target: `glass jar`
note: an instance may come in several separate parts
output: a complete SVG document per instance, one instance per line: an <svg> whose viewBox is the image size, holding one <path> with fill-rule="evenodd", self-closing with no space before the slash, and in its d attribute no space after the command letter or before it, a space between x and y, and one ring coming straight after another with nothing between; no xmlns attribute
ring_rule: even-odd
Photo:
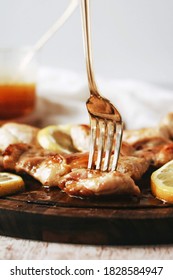
<svg viewBox="0 0 173 280"><path fill-rule="evenodd" d="M0 122L4 121L11 120L18 118L23 117L31 113L35 109L36 101L36 79L37 65L35 57L27 61L27 57L33 50L29 48L22 48L18 49L10 48L4 48L0 50Z"/></svg>

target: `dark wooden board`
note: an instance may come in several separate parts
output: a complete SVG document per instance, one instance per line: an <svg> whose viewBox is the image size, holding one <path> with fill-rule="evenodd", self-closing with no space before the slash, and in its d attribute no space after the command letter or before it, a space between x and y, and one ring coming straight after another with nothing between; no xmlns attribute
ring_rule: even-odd
<svg viewBox="0 0 173 280"><path fill-rule="evenodd" d="M76 243L84 244L107 245L128 245L159 244L168 244L173 243L173 206L162 202L153 197L150 191L149 183L148 179L150 178L149 173L140 183L142 194L140 198L130 197L115 197L84 199L70 197L56 188L46 189L41 186L30 178L24 178L26 182L26 191L12 196L5 197L0 199L0 234L15 237L53 242Z"/></svg>

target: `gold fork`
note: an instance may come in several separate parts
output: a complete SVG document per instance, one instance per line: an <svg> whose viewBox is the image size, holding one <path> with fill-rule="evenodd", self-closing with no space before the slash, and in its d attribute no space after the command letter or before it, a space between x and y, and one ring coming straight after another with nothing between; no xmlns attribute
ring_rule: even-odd
<svg viewBox="0 0 173 280"><path fill-rule="evenodd" d="M83 29L84 44L86 63L88 82L90 92L90 96L86 103L87 109L90 117L91 133L90 150L89 154L88 169L95 169L105 171L112 171L116 170L117 165L121 147L123 128L123 124L121 116L117 109L113 106L109 100L100 95L100 94L95 81L92 63L91 47L90 30L89 0L81 0L82 19Z"/></svg>

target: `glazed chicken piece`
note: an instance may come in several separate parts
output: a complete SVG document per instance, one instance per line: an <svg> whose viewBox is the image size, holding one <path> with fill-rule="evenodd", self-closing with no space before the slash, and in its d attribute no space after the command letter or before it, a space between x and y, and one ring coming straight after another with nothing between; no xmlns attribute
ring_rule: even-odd
<svg viewBox="0 0 173 280"><path fill-rule="evenodd" d="M23 143L18 143L20 144L15 144L9 145L7 149L3 152L3 166L5 170L9 170L13 171L14 170L19 173L26 173L30 175L34 178L39 181L44 185L50 186L57 186L57 184L59 177L71 171L71 169L62 155L47 151L41 148L39 149Z"/></svg>
<svg viewBox="0 0 173 280"><path fill-rule="evenodd" d="M89 151L90 135L90 126L88 125L82 124L80 125L73 125L71 128L70 133L74 147L79 151L84 152Z"/></svg>
<svg viewBox="0 0 173 280"><path fill-rule="evenodd" d="M106 173L108 172L103 172L95 170L77 169L62 177L59 181L59 187L65 192L70 195L77 196L90 196L113 195L111 194L120 195L134 195L139 196L140 192L139 188L135 184L133 180L127 175L117 171Z"/></svg>
<svg viewBox="0 0 173 280"><path fill-rule="evenodd" d="M3 156L3 166L5 170L15 170L18 172L25 172L29 174L44 184L52 185L53 179L50 178L57 176L61 176L69 172L74 169L80 169L84 168L87 169L88 161L88 153L61 154L56 153L47 151L41 148L39 149L27 144L20 143L11 145L4 151ZM129 156L120 156L117 170L122 173L126 174L136 180L141 178L141 176L145 173L149 166L149 162L147 162L145 158L141 158Z"/></svg>
<svg viewBox="0 0 173 280"><path fill-rule="evenodd" d="M137 146L140 142L147 141L151 141L151 143L153 139L158 139L163 142L168 141L168 142L173 139L173 113L169 113L163 118L158 126L159 127L140 128L142 129L132 130L124 130L123 135L123 140L128 143L134 146Z"/></svg>
<svg viewBox="0 0 173 280"><path fill-rule="evenodd" d="M109 173L97 171L87 171L88 157L88 153L79 153L64 155L48 152L43 149L39 149L26 144L21 143L11 145L3 152L3 168L6 170L14 170L19 173L27 173L39 181L45 186L50 186L48 187L56 186L61 188L69 194L78 195L88 195L111 194L122 194L127 193L136 195L140 192L138 188L130 177L128 167L131 168L131 163L125 169L125 162L123 168L123 156L121 160L121 171L127 173L122 173L118 171ZM141 165L141 170L145 171L141 163L134 171L138 170ZM67 186L71 180L70 190ZM72 178L66 183L67 178ZM74 173L75 174L74 178L74 182L72 182ZM78 182L76 185L76 178L78 178ZM72 190L72 186L77 186ZM81 189L79 192L79 185ZM67 177L63 176L67 174Z"/></svg>
<svg viewBox="0 0 173 280"><path fill-rule="evenodd" d="M143 142L141 139L138 143L137 140L134 145L133 143L134 150L135 148L134 156L136 157L145 158L150 164L151 165L158 168L159 167L163 165L169 161L173 159L173 142L169 140L161 138L154 137L150 139L143 139Z"/></svg>
<svg viewBox="0 0 173 280"><path fill-rule="evenodd" d="M149 160L142 156L141 157L129 156L122 156L120 155L118 163L117 170L118 171L121 173L127 174L128 175L133 179L136 181L137 180L141 179L141 178L145 173L148 169L150 165L150 160Z"/></svg>
<svg viewBox="0 0 173 280"><path fill-rule="evenodd" d="M173 114L171 113L166 116L160 124L160 126L155 128L146 128L135 130L125 130L123 136L123 140L130 144L134 149L135 150L133 155L138 157L142 157L149 161L151 166L152 165L156 167L159 167L163 165L169 161L173 159L173 142L170 137L173 137Z"/></svg>
<svg viewBox="0 0 173 280"><path fill-rule="evenodd" d="M136 148L137 147L142 143L145 142L149 142L155 140L165 141L169 141L169 139L165 138L165 137L161 132L159 128L141 128L143 129L131 130L124 130L123 135L123 141L124 141Z"/></svg>
<svg viewBox="0 0 173 280"><path fill-rule="evenodd" d="M173 113L168 113L161 121L159 125L159 129L162 134L162 136L163 134L165 138L173 140Z"/></svg>
<svg viewBox="0 0 173 280"><path fill-rule="evenodd" d="M25 143L35 145L39 145L37 141L37 133L39 129L35 127L29 125L21 124L11 122L5 124L0 127L0 150L2 151L6 148L11 144L20 143Z"/></svg>
<svg viewBox="0 0 173 280"><path fill-rule="evenodd" d="M129 175L132 179L137 180L139 180L149 167L150 163L150 161L143 157L137 157L124 155L120 155L118 163L117 170L118 171L121 173ZM70 165L72 170L75 169L83 168L87 169L88 163L88 154L86 151L86 153L65 155L66 161L67 164ZM95 154L95 158L97 158L97 154ZM112 155L112 159L113 161L113 157Z"/></svg>

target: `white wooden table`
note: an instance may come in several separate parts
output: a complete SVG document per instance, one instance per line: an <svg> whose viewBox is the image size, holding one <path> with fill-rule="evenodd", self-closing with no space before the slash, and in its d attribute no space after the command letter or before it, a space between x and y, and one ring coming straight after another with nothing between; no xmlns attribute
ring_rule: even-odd
<svg viewBox="0 0 173 280"><path fill-rule="evenodd" d="M123 259L130 260L142 260L140 259L149 260L147 259L160 260L173 259L173 245L155 246L99 246L79 245L54 243L33 241L29 240L19 239L8 237L0 236L0 260L33 260L31 259L39 260L64 260L62 259L71 260L87 260L91 259L104 260L119 260Z"/></svg>

